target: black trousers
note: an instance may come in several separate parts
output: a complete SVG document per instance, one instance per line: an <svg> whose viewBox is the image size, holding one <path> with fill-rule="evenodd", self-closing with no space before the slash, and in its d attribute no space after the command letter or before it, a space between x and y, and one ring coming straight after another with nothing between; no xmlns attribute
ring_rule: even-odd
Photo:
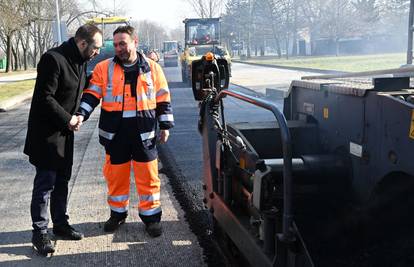
<svg viewBox="0 0 414 267"><path fill-rule="evenodd" d="M48 211L49 199L50 201L50 210L52 221L54 225L60 225L67 224L69 218L66 213L67 211L68 183L71 176L72 166L70 166L60 170L47 170L39 168L36 168L36 176L35 176L32 194L31 209L32 224L34 232L39 232L46 233L49 220Z"/></svg>

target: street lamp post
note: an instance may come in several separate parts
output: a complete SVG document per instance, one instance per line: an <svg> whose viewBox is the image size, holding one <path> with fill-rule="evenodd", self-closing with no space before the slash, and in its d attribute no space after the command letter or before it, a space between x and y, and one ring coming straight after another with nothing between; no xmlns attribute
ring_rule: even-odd
<svg viewBox="0 0 414 267"><path fill-rule="evenodd" d="M411 0L410 3L409 15L408 32L408 38L407 57L407 64L412 64L413 56L413 30L414 10L414 0Z"/></svg>
<svg viewBox="0 0 414 267"><path fill-rule="evenodd" d="M60 20L59 4L59 0L55 0L57 21L56 26L57 24L58 45L60 45L62 41L61 31Z"/></svg>

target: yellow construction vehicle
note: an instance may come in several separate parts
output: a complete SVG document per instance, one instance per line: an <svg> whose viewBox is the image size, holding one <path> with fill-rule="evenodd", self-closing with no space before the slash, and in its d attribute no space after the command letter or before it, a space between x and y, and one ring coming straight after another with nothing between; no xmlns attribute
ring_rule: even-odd
<svg viewBox="0 0 414 267"><path fill-rule="evenodd" d="M186 19L182 22L185 24L185 47L183 52L180 57L182 77L183 82L187 83L191 83L191 72L192 74L191 66L193 61L199 59L208 52L214 53L215 57L226 59L230 71L231 62L231 58L229 53L225 46L221 44L220 35L220 18L195 18L191 19Z"/></svg>

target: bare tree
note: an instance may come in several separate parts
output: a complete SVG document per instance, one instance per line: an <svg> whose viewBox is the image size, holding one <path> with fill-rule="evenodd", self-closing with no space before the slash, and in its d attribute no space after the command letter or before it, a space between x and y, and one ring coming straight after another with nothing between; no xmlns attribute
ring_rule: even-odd
<svg viewBox="0 0 414 267"><path fill-rule="evenodd" d="M220 16L224 5L224 2L221 0L184 0L188 3L193 7L193 9L200 18L209 18L216 17Z"/></svg>
<svg viewBox="0 0 414 267"><path fill-rule="evenodd" d="M162 47L162 42L165 40L169 40L168 35L164 28L162 26L150 21L144 20L145 21L134 22L130 23L137 29L137 32L139 40L141 47L145 46L148 49L159 49L159 51Z"/></svg>
<svg viewBox="0 0 414 267"><path fill-rule="evenodd" d="M24 0L3 0L0 3L0 11L1 9L0 18L0 25L1 39L4 41L6 50L6 72L10 72L11 68L12 54L12 44L15 33L19 31L25 25L27 25L30 18L26 16L29 15L24 13L27 2Z"/></svg>
<svg viewBox="0 0 414 267"><path fill-rule="evenodd" d="M182 27L178 27L171 30L170 30L168 35L170 40L184 41L184 28Z"/></svg>
<svg viewBox="0 0 414 267"><path fill-rule="evenodd" d="M237 48L239 56L242 52L242 48L247 51L247 56L250 56L251 45L253 24L252 19L253 1L249 0L230 0L226 5L226 15L223 16L222 35L229 45Z"/></svg>
<svg viewBox="0 0 414 267"><path fill-rule="evenodd" d="M349 0L331 0L327 2L327 7L324 11L324 20L322 24L321 33L334 41L336 50L335 54L339 56L339 42L342 38L351 36L356 34L356 28L358 23L356 21L355 13Z"/></svg>

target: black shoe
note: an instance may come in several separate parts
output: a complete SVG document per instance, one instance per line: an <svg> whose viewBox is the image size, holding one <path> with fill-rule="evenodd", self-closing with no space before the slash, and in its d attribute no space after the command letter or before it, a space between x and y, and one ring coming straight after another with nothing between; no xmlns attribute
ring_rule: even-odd
<svg viewBox="0 0 414 267"><path fill-rule="evenodd" d="M109 219L105 222L104 227L104 231L107 232L113 232L117 229L118 229L121 224L125 223L126 217L127 217L127 213L120 213L112 211Z"/></svg>
<svg viewBox="0 0 414 267"><path fill-rule="evenodd" d="M54 225L53 227L53 231L54 235L61 237L68 240L81 240L84 236L81 232L77 231L72 227L68 224L63 224L65 225Z"/></svg>
<svg viewBox="0 0 414 267"><path fill-rule="evenodd" d="M157 237L161 235L163 231L162 228L161 224L158 222L152 222L147 224L145 229L148 234L152 237Z"/></svg>
<svg viewBox="0 0 414 267"><path fill-rule="evenodd" d="M47 256L48 253L54 253L55 251L53 244L52 244L50 239L48 233L35 233L34 231L32 238L32 242L35 248L37 249L38 253L44 256Z"/></svg>

